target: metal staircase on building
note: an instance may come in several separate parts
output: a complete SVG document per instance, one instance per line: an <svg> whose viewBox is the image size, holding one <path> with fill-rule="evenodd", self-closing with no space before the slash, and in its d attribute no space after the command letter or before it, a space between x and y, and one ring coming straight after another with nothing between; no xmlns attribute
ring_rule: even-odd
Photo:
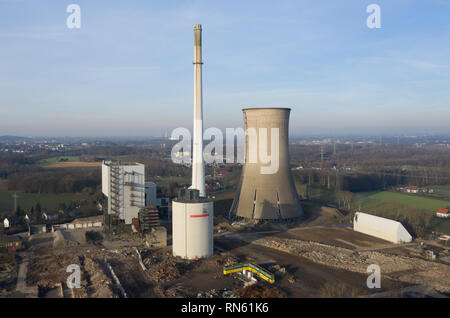
<svg viewBox="0 0 450 318"><path fill-rule="evenodd" d="M110 166L110 173L111 189L110 187L111 195L111 212L119 219L124 219L125 215L124 214L124 188L123 179L124 171L123 167L117 166Z"/></svg>
<svg viewBox="0 0 450 318"><path fill-rule="evenodd" d="M145 185L143 180L144 176L135 172L125 172L124 181L124 185L129 186L130 194L130 205L141 208L145 206Z"/></svg>

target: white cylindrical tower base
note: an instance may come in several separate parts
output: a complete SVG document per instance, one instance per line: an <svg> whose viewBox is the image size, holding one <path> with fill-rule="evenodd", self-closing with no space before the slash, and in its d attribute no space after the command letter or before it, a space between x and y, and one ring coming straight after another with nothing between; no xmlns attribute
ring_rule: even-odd
<svg viewBox="0 0 450 318"><path fill-rule="evenodd" d="M205 200L201 202L188 202L181 200L174 200L172 204L172 229L173 255L186 259L192 259L209 257L213 255L213 202Z"/></svg>

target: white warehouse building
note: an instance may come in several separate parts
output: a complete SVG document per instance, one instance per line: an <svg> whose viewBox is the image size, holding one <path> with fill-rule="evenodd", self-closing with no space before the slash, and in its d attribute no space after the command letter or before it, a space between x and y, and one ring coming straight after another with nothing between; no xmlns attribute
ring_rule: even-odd
<svg viewBox="0 0 450 318"><path fill-rule="evenodd" d="M102 165L102 192L108 199L107 213L122 221L126 224L131 224L133 218L137 218L139 210L145 206L145 165L133 162L118 162L104 161Z"/></svg>
<svg viewBox="0 0 450 318"><path fill-rule="evenodd" d="M354 231L360 232L372 236L377 237L384 240L395 243L406 243L412 241L412 237L410 234L400 222L381 217L376 216L369 214L361 212L356 212L353 221L353 227Z"/></svg>

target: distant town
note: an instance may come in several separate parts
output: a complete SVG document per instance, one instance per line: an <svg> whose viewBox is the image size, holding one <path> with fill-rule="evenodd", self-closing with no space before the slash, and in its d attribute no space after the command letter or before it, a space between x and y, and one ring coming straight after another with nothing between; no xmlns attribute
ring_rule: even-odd
<svg viewBox="0 0 450 318"><path fill-rule="evenodd" d="M73 151L94 146L109 146L117 144L126 145L136 145L151 144L162 140L171 141L167 136L163 137L162 136L149 138L143 137L106 137L102 138L96 137L30 137L8 136L0 136L0 151L4 152L19 153L32 153L47 152L64 153L67 151ZM450 148L450 135L429 135L407 136L356 136L351 136L332 137L320 136L293 136L290 141L291 144L306 145L338 145L351 145L355 146L362 145L399 145L419 147L435 147Z"/></svg>

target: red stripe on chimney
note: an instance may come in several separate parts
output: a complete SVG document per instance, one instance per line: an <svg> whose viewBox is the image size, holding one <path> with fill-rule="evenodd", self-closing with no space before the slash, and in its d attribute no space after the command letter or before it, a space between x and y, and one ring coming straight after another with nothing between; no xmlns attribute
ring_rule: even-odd
<svg viewBox="0 0 450 318"><path fill-rule="evenodd" d="M210 215L208 214L203 214L199 215L190 215L191 218L208 217Z"/></svg>

